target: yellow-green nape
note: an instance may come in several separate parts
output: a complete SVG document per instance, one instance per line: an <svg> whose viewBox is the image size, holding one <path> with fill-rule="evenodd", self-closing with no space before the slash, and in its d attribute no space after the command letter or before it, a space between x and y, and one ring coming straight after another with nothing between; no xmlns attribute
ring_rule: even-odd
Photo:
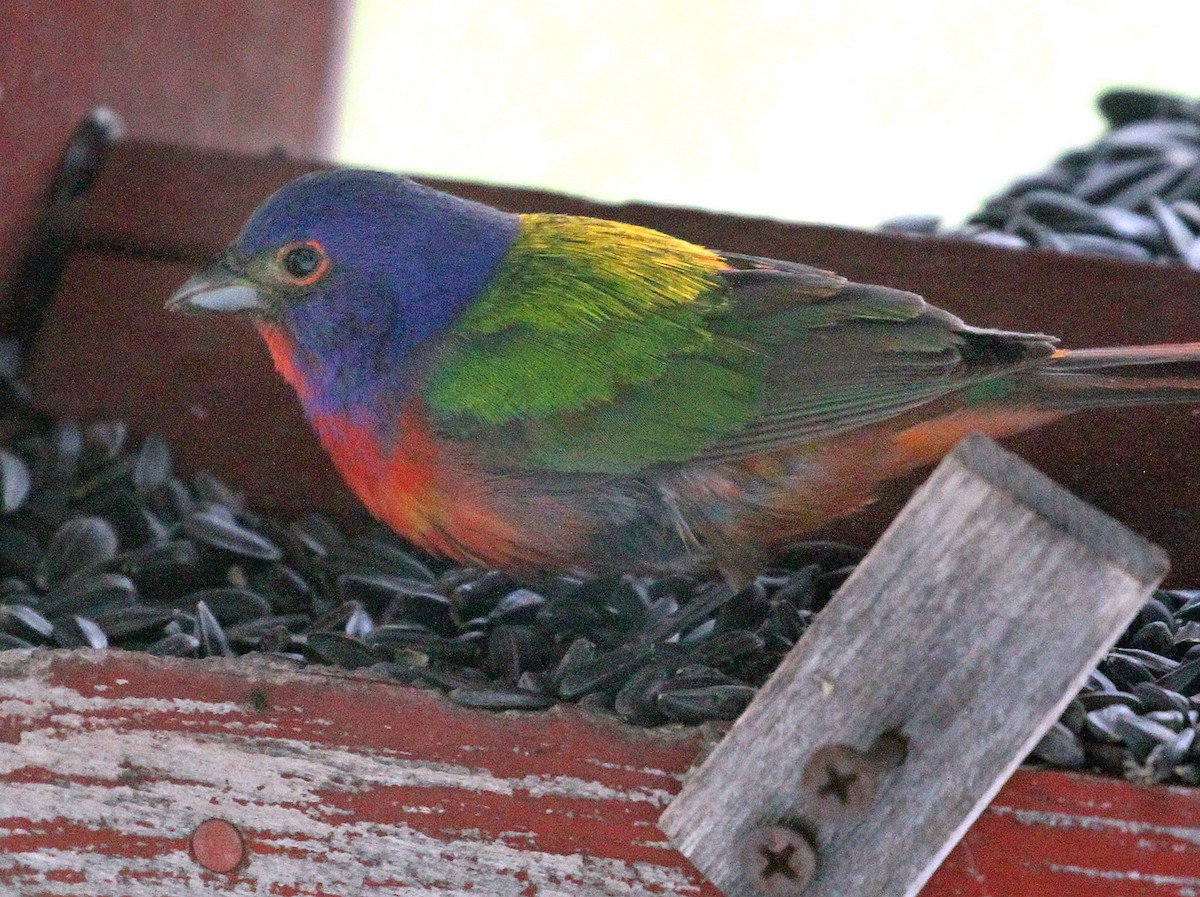
<svg viewBox="0 0 1200 897"><path fill-rule="evenodd" d="M436 411L493 425L585 410L614 400L626 387L660 380L674 358L711 352L716 339L707 320L724 309L725 296L719 274L729 267L717 253L649 229L610 221L561 215L522 215L519 235L490 285L464 313L430 368L425 398Z"/></svg>
<svg viewBox="0 0 1200 897"><path fill-rule="evenodd" d="M518 236L496 279L462 319L465 326L479 332L494 332L521 323L541 329L575 331L581 326L601 326L612 320L639 320L665 306L689 304L716 285L716 273L729 267L715 252L648 228L613 221L565 215L522 214Z"/></svg>

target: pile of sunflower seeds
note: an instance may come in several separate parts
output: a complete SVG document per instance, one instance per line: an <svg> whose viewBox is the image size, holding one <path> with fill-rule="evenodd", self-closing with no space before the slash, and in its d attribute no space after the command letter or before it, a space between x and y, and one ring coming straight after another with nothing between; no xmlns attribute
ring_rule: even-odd
<svg viewBox="0 0 1200 897"><path fill-rule="evenodd" d="M999 195L991 199L958 229L943 229L937 216L911 216L894 219L881 226L882 230L916 236L958 237L1014 248L1030 247L1128 260L1180 263L1200 270L1200 102L1167 95L1133 90L1115 90L1102 95L1098 105L1110 128L1094 145L1065 153L1044 172L1019 179Z"/></svg>
<svg viewBox="0 0 1200 897"><path fill-rule="evenodd" d="M261 652L302 664L328 664L443 690L460 705L490 709L540 709L571 701L639 725L734 720L863 555L862 550L831 542L800 542L738 594L714 578L557 577L525 582L501 572L442 565L374 524L352 534L318 514L284 523L255 514L232 489L211 474L176 475L167 443L153 435L132 446L124 424L108 420L81 427L69 420L16 440L0 456L0 648L109 646L188 658ZM1034 753L1036 760L1065 768L1094 767L1148 781L1200 782L1200 592L1159 591Z"/></svg>

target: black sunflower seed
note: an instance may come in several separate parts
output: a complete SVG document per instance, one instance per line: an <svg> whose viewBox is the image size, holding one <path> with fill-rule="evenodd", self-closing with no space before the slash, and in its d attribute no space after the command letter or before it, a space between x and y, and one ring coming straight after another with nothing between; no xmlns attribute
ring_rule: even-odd
<svg viewBox="0 0 1200 897"><path fill-rule="evenodd" d="M1055 722L1033 750L1033 756L1042 761L1065 768L1080 768L1086 765L1086 756L1083 744L1076 733L1061 722Z"/></svg>
<svg viewBox="0 0 1200 897"><path fill-rule="evenodd" d="M1129 643L1130 647L1147 651L1168 659L1174 650L1175 639L1170 626L1162 621L1155 621L1143 627L1135 633Z"/></svg>
<svg viewBox="0 0 1200 897"><path fill-rule="evenodd" d="M172 469L172 461L170 449L166 441L159 436L151 434L143 440L132 469L132 483L137 492L144 495L150 493L163 486L171 475Z"/></svg>
<svg viewBox="0 0 1200 897"><path fill-rule="evenodd" d="M1024 250L1030 246L1029 242L1017 234L990 230L980 233L972 238L976 242L1008 249Z"/></svg>
<svg viewBox="0 0 1200 897"><path fill-rule="evenodd" d="M1142 178L1124 187L1109 198L1108 202L1114 205L1135 208L1149 202L1152 198L1162 195L1167 192L1187 174L1187 168L1173 164L1166 164L1155 169Z"/></svg>
<svg viewBox="0 0 1200 897"><path fill-rule="evenodd" d="M288 531L305 549L317 557L325 557L334 546L345 546L347 540L343 532L329 519L319 514L311 513L289 524Z"/></svg>
<svg viewBox="0 0 1200 897"><path fill-rule="evenodd" d="M343 632L349 637L360 641L374 629L374 623L370 615L362 605L352 602L352 610L343 628Z"/></svg>
<svg viewBox="0 0 1200 897"><path fill-rule="evenodd" d="M231 519L210 508L194 512L184 519L182 525L184 533L194 540L215 549L231 554L268 561L280 561L283 555L280 548L265 537L240 525Z"/></svg>
<svg viewBox="0 0 1200 897"><path fill-rule="evenodd" d="M7 514L17 510L24 502L29 493L32 484L31 473L25 461L11 451L0 449L0 509Z"/></svg>
<svg viewBox="0 0 1200 897"><path fill-rule="evenodd" d="M1086 717L1086 711L1079 698L1075 698L1066 707L1062 716L1061 721L1069 730L1077 734L1081 733Z"/></svg>
<svg viewBox="0 0 1200 897"><path fill-rule="evenodd" d="M229 642L247 650L257 650L265 652L283 652L301 640L300 632L308 626L310 619L305 615L284 615L267 617L227 627L225 633Z"/></svg>
<svg viewBox="0 0 1200 897"><path fill-rule="evenodd" d="M476 577L455 585L450 592L450 599L455 618L461 621L485 617L504 595L520 587L520 583L508 574L500 571L488 571Z"/></svg>
<svg viewBox="0 0 1200 897"><path fill-rule="evenodd" d="M379 613L398 597L405 596L415 598L410 606L437 605L448 618L450 614L450 599L433 591L429 582L421 579L363 570L343 573L337 577L336 582L339 591L344 600L354 600Z"/></svg>
<svg viewBox="0 0 1200 897"><path fill-rule="evenodd" d="M1114 691L1108 692L1103 691L1081 694L1078 699L1085 713L1120 704L1139 712L1144 710L1145 706L1141 699L1134 694Z"/></svg>
<svg viewBox="0 0 1200 897"><path fill-rule="evenodd" d="M504 624L494 627L487 639L486 656L486 668L494 677L514 685L524 671L541 671L551 659L545 640L532 626Z"/></svg>
<svg viewBox="0 0 1200 897"><path fill-rule="evenodd" d="M1059 251L1139 262L1149 261L1154 257L1151 251L1140 244L1103 235L1083 233L1066 233L1058 236L1054 244L1044 246Z"/></svg>
<svg viewBox="0 0 1200 897"><path fill-rule="evenodd" d="M361 641L374 651L385 654L394 652L398 649L427 649L431 646L444 644L446 640L422 626L415 624L384 624L375 627L360 637Z"/></svg>
<svg viewBox="0 0 1200 897"><path fill-rule="evenodd" d="M19 649L30 649L38 647L35 644L19 637L5 632L0 632L0 650Z"/></svg>
<svg viewBox="0 0 1200 897"><path fill-rule="evenodd" d="M1194 621L1190 621L1180 626L1176 631L1174 635L1175 643L1177 649L1189 647L1200 643L1200 622Z"/></svg>
<svg viewBox="0 0 1200 897"><path fill-rule="evenodd" d="M1133 694L1139 698L1145 707L1152 711L1178 711L1186 713L1190 708L1188 699L1177 692L1163 687L1159 683L1145 682L1133 686Z"/></svg>
<svg viewBox="0 0 1200 897"><path fill-rule="evenodd" d="M80 614L91 616L102 611L117 610L136 604L138 595L136 587L130 578L122 574L109 572L73 576L58 583L49 590L41 604L42 611L51 618Z"/></svg>
<svg viewBox="0 0 1200 897"><path fill-rule="evenodd" d="M557 679L560 696L567 700L574 700L592 692L608 689L621 682L632 672L656 657L668 653L664 648L657 648L652 645L631 645L598 655L589 663L582 663L564 671Z"/></svg>
<svg viewBox="0 0 1200 897"><path fill-rule="evenodd" d="M198 500L222 506L234 514L244 509L244 497L216 476L206 471L196 471L192 477L192 487Z"/></svg>
<svg viewBox="0 0 1200 897"><path fill-rule="evenodd" d="M1182 257L1186 256L1197 239L1195 235L1174 209L1169 206L1156 196L1152 196L1149 200L1149 207L1151 212L1160 225L1168 241L1177 254Z"/></svg>
<svg viewBox="0 0 1200 897"><path fill-rule="evenodd" d="M0 629L9 633L28 640L43 640L49 637L53 631L54 625L35 609L24 604L12 604L10 605L0 605Z"/></svg>
<svg viewBox="0 0 1200 897"><path fill-rule="evenodd" d="M129 484L133 463L132 458L118 458L90 472L87 477L79 481L69 493L64 491L64 495L75 501L101 498L112 489ZM63 485L70 481L66 480Z"/></svg>
<svg viewBox="0 0 1200 897"><path fill-rule="evenodd" d="M270 603L262 596L250 590L232 587L215 587L186 594L179 599L178 606L185 607L203 604L208 612L221 624L227 626L250 622L270 615L272 611Z"/></svg>
<svg viewBox="0 0 1200 897"><path fill-rule="evenodd" d="M660 688L670 678L673 668L660 662L651 662L631 674L614 697L613 708L620 717L631 724L646 726L657 724L666 718L657 706L657 698Z"/></svg>
<svg viewBox="0 0 1200 897"><path fill-rule="evenodd" d="M1185 603L1176 613L1176 618L1181 622L1200 622L1200 593L1196 593L1191 595Z"/></svg>
<svg viewBox="0 0 1200 897"><path fill-rule="evenodd" d="M879 231L905 234L932 235L936 234L941 220L938 216L924 215L897 216L878 226Z"/></svg>
<svg viewBox="0 0 1200 897"><path fill-rule="evenodd" d="M1130 630L1135 632L1154 622L1160 622L1170 627L1175 627L1175 618L1172 608L1168 606L1167 602L1172 602L1176 599L1173 593L1158 591L1149 599L1145 603L1135 616L1129 627Z"/></svg>
<svg viewBox="0 0 1200 897"><path fill-rule="evenodd" d="M93 615L93 620L110 640L119 642L130 636L140 636L160 631L170 622L177 619L178 612L168 608L157 608L141 606L131 606L101 610Z"/></svg>
<svg viewBox="0 0 1200 897"><path fill-rule="evenodd" d="M197 631L203 656L214 657L214 656L233 657L234 653L220 624L205 602L202 600L196 603L196 617Z"/></svg>
<svg viewBox="0 0 1200 897"><path fill-rule="evenodd" d="M1115 716L1111 721L1113 729L1138 760L1144 760L1157 745L1168 745L1174 742L1176 733L1169 728L1146 717L1130 713Z"/></svg>
<svg viewBox="0 0 1200 897"><path fill-rule="evenodd" d="M1111 203L1112 197L1128 185L1139 181L1159 168L1161 163L1155 158L1135 158L1128 160L1103 162L1094 166L1072 189L1073 195L1092 203Z"/></svg>
<svg viewBox="0 0 1200 897"><path fill-rule="evenodd" d="M404 579L414 579L428 584L433 582L435 576L428 566L411 551L407 549L390 536L378 535L355 540L352 545L362 565L375 572Z"/></svg>
<svg viewBox="0 0 1200 897"><path fill-rule="evenodd" d="M94 621L84 617L74 616L68 620L56 624L53 632L55 643L64 648L82 648L103 649L109 646L107 635Z"/></svg>
<svg viewBox="0 0 1200 897"><path fill-rule="evenodd" d="M39 587L45 588L67 577L94 570L112 561L117 555L119 544L117 533L111 524L103 518L83 516L66 521L54 534L37 569L36 580Z"/></svg>
<svg viewBox="0 0 1200 897"><path fill-rule="evenodd" d="M1115 704L1110 706L1088 712L1085 721L1085 731L1101 742L1118 743L1122 741L1121 733L1117 726L1117 720L1136 717L1134 711L1123 704Z"/></svg>
<svg viewBox="0 0 1200 897"><path fill-rule="evenodd" d="M310 632L305 638L305 645L309 652L320 662L342 667L351 670L371 666L379 661L380 657L360 641L339 632Z"/></svg>
<svg viewBox="0 0 1200 897"><path fill-rule="evenodd" d="M755 695L755 689L747 685L729 684L719 684L685 688L680 688L660 692L657 698L657 706L664 716L676 722L687 724L693 724L710 720L734 720L745 708Z"/></svg>
<svg viewBox="0 0 1200 897"><path fill-rule="evenodd" d="M1144 718L1164 726L1176 732L1182 731L1184 727L1188 722L1186 711L1174 710L1155 710L1144 713Z"/></svg>
<svg viewBox="0 0 1200 897"><path fill-rule="evenodd" d="M169 476L157 487L142 495L149 506L150 510L162 519L171 523L177 523L196 511L197 503L185 484L177 478Z"/></svg>
<svg viewBox="0 0 1200 897"><path fill-rule="evenodd" d="M452 688L447 695L453 702L466 707L491 710L535 710L547 708L554 705L554 699L546 695L514 688L510 689L477 686Z"/></svg>
<svg viewBox="0 0 1200 897"><path fill-rule="evenodd" d="M1155 676L1161 675L1174 669L1179 665L1178 661L1155 653L1135 648L1118 647L1113 651L1111 656L1134 660Z"/></svg>
<svg viewBox="0 0 1200 897"><path fill-rule="evenodd" d="M1156 676L1145 664L1138 659L1114 653L1108 656L1103 662L1102 667L1117 685L1129 690L1137 683L1153 681Z"/></svg>
<svg viewBox="0 0 1200 897"><path fill-rule="evenodd" d="M531 620L546 602L545 597L533 590L522 588L513 591L504 596L487 614L487 619L494 623L525 621Z"/></svg>
<svg viewBox="0 0 1200 897"><path fill-rule="evenodd" d="M106 420L90 423L83 432L83 441L81 460L85 467L94 469L104 463L117 459L124 447L128 432L127 424L120 420Z"/></svg>
<svg viewBox="0 0 1200 897"><path fill-rule="evenodd" d="M718 668L734 665L747 656L762 652L765 646L764 639L756 633L743 630L728 632L717 632L693 643L686 648L686 663L698 665L708 665Z"/></svg>
<svg viewBox="0 0 1200 897"><path fill-rule="evenodd" d="M193 635L183 632L174 632L149 645L145 650L148 654L162 656L176 656L181 657L196 656L200 650L201 644L200 639Z"/></svg>
<svg viewBox="0 0 1200 897"><path fill-rule="evenodd" d="M1183 663L1156 679L1154 683L1163 688L1189 697L1200 693L1200 656L1195 658L1187 659Z"/></svg>
<svg viewBox="0 0 1200 897"><path fill-rule="evenodd" d="M42 553L42 548L36 537L21 529L0 523L0 565L6 574L13 574L26 579L32 579Z"/></svg>
<svg viewBox="0 0 1200 897"><path fill-rule="evenodd" d="M653 627L645 631L644 638L651 640L658 639L690 629L718 611L724 605L734 598L736 593L724 583L711 583L706 587L691 601Z"/></svg>

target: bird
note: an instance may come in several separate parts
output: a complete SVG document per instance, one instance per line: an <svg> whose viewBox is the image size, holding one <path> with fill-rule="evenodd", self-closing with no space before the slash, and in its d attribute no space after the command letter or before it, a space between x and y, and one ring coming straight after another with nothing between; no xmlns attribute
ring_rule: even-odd
<svg viewBox="0 0 1200 897"><path fill-rule="evenodd" d="M334 167L286 183L259 206L224 253L185 282L165 303L170 311L248 316L340 475L372 514L414 545L455 562L522 573L658 574L716 569L732 581L743 581L783 547L871 502L881 484L934 463L971 432L1001 438L1088 408L1200 401L1200 343L1068 350L1052 336L972 326L910 291L858 282L809 265L711 249L633 224L563 214L515 214L448 194L392 172Z"/></svg>

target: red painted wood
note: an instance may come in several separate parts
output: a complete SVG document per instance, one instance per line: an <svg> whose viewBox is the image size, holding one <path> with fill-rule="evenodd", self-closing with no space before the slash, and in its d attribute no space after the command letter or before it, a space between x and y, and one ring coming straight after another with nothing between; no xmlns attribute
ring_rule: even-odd
<svg viewBox="0 0 1200 897"><path fill-rule="evenodd" d="M8 737L0 749L0 886L38 894L32 854L49 849L71 855L100 854L123 869L172 895L169 870L180 867L192 830L203 818L222 817L242 829L252 858L231 880L266 893L321 894L321 859L339 866L339 876L364 872L383 894L388 883L423 881L433 890L452 890L427 869L410 870L384 856L354 852L357 844L296 846L315 831L353 829L365 843L371 835L444 846L442 860L460 865L447 880L483 881L517 894L522 873L549 889L556 865L579 868L580 880L600 889L583 893L616 893L644 879L651 892L715 895L684 859L669 848L654 822L703 740L696 730L641 731L567 709L537 714L488 714L455 707L437 693L334 673L267 672L244 663L180 662L118 652L60 652L23 681L11 665L0 680L0 701L9 708ZM252 737L254 756L278 756L284 779L272 782L272 763L260 773L242 771L233 791L222 784L218 744ZM496 854L515 863L523 855L548 857L549 874L536 867L496 868ZM90 745L86 761L57 750L58 739ZM154 744L179 739L179 756L155 756ZM152 795L144 806L121 791L133 784L137 793ZM289 878L301 858L317 865ZM611 878L617 892L600 887ZM653 883L674 882L668 892ZM231 767L240 763L228 748ZM48 802L53 818L40 811Z"/></svg>
<svg viewBox="0 0 1200 897"><path fill-rule="evenodd" d="M458 708L436 693L323 669L294 671L239 661L184 661L117 652L7 653L0 665L0 893L92 895L115 867L127 871L132 896L190 894L192 884L227 882L234 892L345 896L346 869L361 877L361 894L385 894L404 884L459 893L472 880L499 893L592 895L626 892L716 895L657 830L655 820L706 742L702 732L684 728L636 729L566 707L547 712L492 714ZM1200 789L1141 787L1109 778L1023 769L1007 784L922 892L927 897L1188 897L1200 890ZM249 862L226 878L202 871L187 854L194 826L213 816L237 824L249 844ZM434 870L447 863L444 879L412 865L412 844L442 845ZM561 868L575 869L576 882L550 880ZM228 775L212 760L230 756ZM392 845L381 854L362 846Z"/></svg>
<svg viewBox="0 0 1200 897"><path fill-rule="evenodd" d="M1022 772L1017 773L926 886L925 895L977 895L1020 894L1068 897L1190 897L1200 892L1200 789L1172 787L1139 787L1124 781L1050 771Z"/></svg>
<svg viewBox="0 0 1200 897"><path fill-rule="evenodd" d="M276 0L270 3L248 3L231 0L190 0L186 3L165 3L154 0L8 0L0 17L0 70L3 74L0 126L0 282L6 277L10 264L26 236L39 198L49 183L74 125L95 105L108 105L122 116L129 136L265 154L277 149L293 155L316 156L328 151L337 103L345 25L349 9L348 0Z"/></svg>

